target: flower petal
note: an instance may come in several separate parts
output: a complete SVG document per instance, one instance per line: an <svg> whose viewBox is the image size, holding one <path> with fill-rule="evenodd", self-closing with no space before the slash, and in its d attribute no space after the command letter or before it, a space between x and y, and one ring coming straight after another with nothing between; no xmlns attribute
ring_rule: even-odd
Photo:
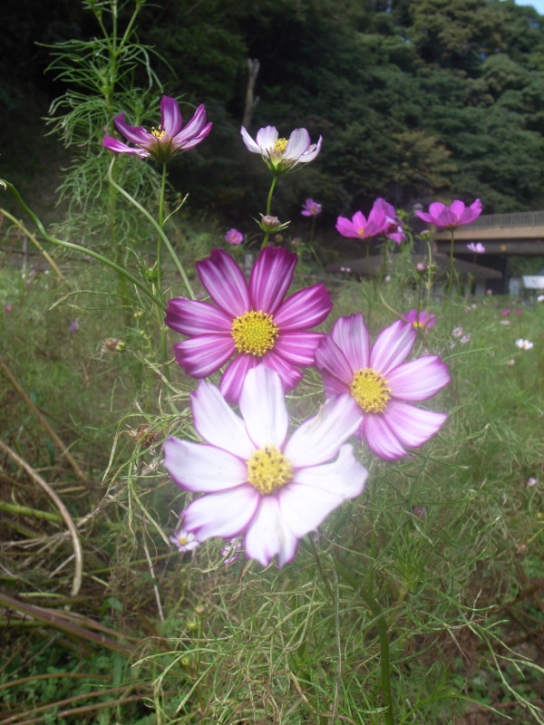
<svg viewBox="0 0 544 725"><path fill-rule="evenodd" d="M150 156L149 152L143 149L131 147L114 138L115 137L106 136L103 140L102 145L109 150L116 153L124 153L132 155L136 155L143 158Z"/></svg>
<svg viewBox="0 0 544 725"><path fill-rule="evenodd" d="M232 361L224 371L220 384L220 391L227 401L233 404L237 404L240 398L243 384L247 372L254 367L259 364L259 359L249 354L238 354Z"/></svg>
<svg viewBox="0 0 544 725"><path fill-rule="evenodd" d="M183 297L179 297L169 300L166 311L165 324L176 331L186 335L205 335L210 333L231 335L232 325L232 318L215 306L205 302L189 300Z"/></svg>
<svg viewBox="0 0 544 725"><path fill-rule="evenodd" d="M248 529L244 543L245 552L247 556L257 561L266 567L277 553L279 568L294 558L298 544L298 540L288 527L283 519L278 500L276 496L263 496L259 508Z"/></svg>
<svg viewBox="0 0 544 725"><path fill-rule="evenodd" d="M249 295L246 281L242 272L231 256L222 250L213 249L209 258L196 262L196 266L202 283L215 303L226 313L235 317L239 316L250 309Z"/></svg>
<svg viewBox="0 0 544 725"><path fill-rule="evenodd" d="M284 453L291 462L295 468L310 466L315 466L330 460L336 456L341 446L360 426L362 415L362 411L352 397L347 394L330 398L322 405L316 416L309 419L296 430L284 448Z"/></svg>
<svg viewBox="0 0 544 725"><path fill-rule="evenodd" d="M299 128L292 131L284 153L284 159L293 160L298 160L300 156L306 152L311 144L310 136L307 130L303 128Z"/></svg>
<svg viewBox="0 0 544 725"><path fill-rule="evenodd" d="M266 367L276 371L279 375L282 381L284 392L287 392L293 389L299 383L303 376L303 372L281 356L272 351L269 351L263 356L262 361Z"/></svg>
<svg viewBox="0 0 544 725"><path fill-rule="evenodd" d="M206 126L206 112L204 104L200 104L197 108L193 116L181 131L179 128L175 136L175 142L176 146L181 143L191 140L194 136L200 136L203 130ZM207 125L211 128L211 124Z"/></svg>
<svg viewBox="0 0 544 725"><path fill-rule="evenodd" d="M332 339L343 352L352 371L360 370L369 366L370 350L369 334L365 324L363 315L360 312L346 317L340 317L334 324L331 334Z"/></svg>
<svg viewBox="0 0 544 725"><path fill-rule="evenodd" d="M267 126L259 130L256 135L256 142L260 153L271 151L279 135L276 128L272 126Z"/></svg>
<svg viewBox="0 0 544 725"><path fill-rule="evenodd" d="M324 335L320 333L295 331L285 333L281 332L275 343L274 350L276 354L295 366L310 366L314 364L315 351Z"/></svg>
<svg viewBox="0 0 544 725"><path fill-rule="evenodd" d="M114 118L114 123L117 128L129 142L144 146L157 139L143 127L135 127L130 125L125 122L123 113Z"/></svg>
<svg viewBox="0 0 544 725"><path fill-rule="evenodd" d="M353 379L353 369L350 365L344 353L330 335L326 335L321 341L315 353L315 365L323 374L327 373L331 377L335 378L343 384L346 388L346 392L349 391L349 387Z"/></svg>
<svg viewBox="0 0 544 725"><path fill-rule="evenodd" d="M274 320L281 330L299 330L315 326L322 323L331 311L333 306L329 292L323 285L319 284L298 291L289 297L279 308L274 316Z"/></svg>
<svg viewBox="0 0 544 725"><path fill-rule="evenodd" d="M437 356L425 356L416 360L400 365L387 375L387 381L391 389L392 397L413 402L427 399L435 394L442 388L449 383L450 379L447 365Z"/></svg>
<svg viewBox="0 0 544 725"><path fill-rule="evenodd" d="M201 381L196 391L191 394L191 404L194 420L195 428L204 440L212 445L227 451L246 461L250 458L255 448L248 435L246 427L240 417L235 414L228 404L218 388L206 381Z"/></svg>
<svg viewBox="0 0 544 725"><path fill-rule="evenodd" d="M291 283L298 259L296 254L282 248L265 247L261 252L252 269L249 282L249 290L250 298L253 309L266 312L273 315L280 306Z"/></svg>
<svg viewBox="0 0 544 725"><path fill-rule="evenodd" d="M388 372L397 366L409 355L417 336L413 326L401 320L399 320L381 331L372 349L370 357L370 367L386 376Z"/></svg>
<svg viewBox="0 0 544 725"><path fill-rule="evenodd" d="M310 145L306 151L299 157L298 162L301 163L308 163L314 160L320 152L322 144L323 138L324 137L320 136L317 143Z"/></svg>
<svg viewBox="0 0 544 725"><path fill-rule="evenodd" d="M180 130L182 123L182 118L178 102L173 98L165 96L162 96L160 105L161 113L161 126L164 131L166 136L173 138Z"/></svg>
<svg viewBox="0 0 544 725"><path fill-rule="evenodd" d="M233 538L241 534L251 522L259 507L261 496L251 485L247 484L222 492L206 495L190 504L183 514L184 520L183 526L188 531L195 534L197 538L201 542L211 537Z"/></svg>
<svg viewBox="0 0 544 725"><path fill-rule="evenodd" d="M363 419L362 430L363 435L369 447L376 455L385 460L395 460L407 454L396 435L392 431L387 424L385 415L366 414Z"/></svg>
<svg viewBox="0 0 544 725"><path fill-rule="evenodd" d="M318 527L324 519L346 499L356 497L362 493L368 472L355 458L350 445L341 446L339 458L332 463L303 469L296 472L294 481L280 490L278 497L283 518L290 530L299 538Z"/></svg>
<svg viewBox="0 0 544 725"><path fill-rule="evenodd" d="M272 444L278 448L282 447L287 434L289 423L289 418L285 402L282 381L277 373L261 364L247 372L243 386L239 404L241 413L245 423L247 431L256 448L260 448Z"/></svg>
<svg viewBox="0 0 544 725"><path fill-rule="evenodd" d="M235 351L234 342L230 336L217 335L202 335L190 338L178 343L173 346L175 357L177 362L187 375L197 378L206 377L220 368Z"/></svg>
<svg viewBox="0 0 544 725"><path fill-rule="evenodd" d="M243 125L241 128L241 132L244 143L248 149L250 151L254 153L261 153L261 150L249 134Z"/></svg>
<svg viewBox="0 0 544 725"><path fill-rule="evenodd" d="M163 448L165 456L164 463L166 468L175 482L184 489L195 492L215 492L236 487L247 482L247 467L244 461L228 452L213 446L195 443L171 437L164 443Z"/></svg>
<svg viewBox="0 0 544 725"><path fill-rule="evenodd" d="M337 231L342 235L349 238L353 238L358 236L353 224L352 221L347 218L343 217L337 217L336 227Z"/></svg>
<svg viewBox="0 0 544 725"><path fill-rule="evenodd" d="M447 415L418 408L414 406L396 401L392 401L389 405L385 415L388 427L403 445L412 448L420 446L432 437L440 428L447 418Z"/></svg>

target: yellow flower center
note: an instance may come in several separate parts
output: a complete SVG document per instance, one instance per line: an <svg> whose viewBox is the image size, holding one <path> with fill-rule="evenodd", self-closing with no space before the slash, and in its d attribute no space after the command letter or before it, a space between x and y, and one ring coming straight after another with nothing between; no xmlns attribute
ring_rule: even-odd
<svg viewBox="0 0 544 725"><path fill-rule="evenodd" d="M258 491L264 495L270 494L293 479L293 469L291 464L287 458L273 445L268 445L255 451L247 462L248 474L248 482Z"/></svg>
<svg viewBox="0 0 544 725"><path fill-rule="evenodd" d="M357 230L357 234L360 236L364 236L364 231L365 231L364 227L362 227Z"/></svg>
<svg viewBox="0 0 544 725"><path fill-rule="evenodd" d="M274 153L278 153L283 154L285 151L288 144L288 139L284 138L279 138L274 142L273 151Z"/></svg>
<svg viewBox="0 0 544 725"><path fill-rule="evenodd" d="M161 139L165 134L165 130L159 127L158 129L154 127L151 130L151 134L157 138L157 139Z"/></svg>
<svg viewBox="0 0 544 725"><path fill-rule="evenodd" d="M424 323L420 321L414 321L413 320L412 325L415 329L422 329L425 327L425 323Z"/></svg>
<svg viewBox="0 0 544 725"><path fill-rule="evenodd" d="M279 329L273 320L272 315L261 311L249 311L234 319L231 332L236 348L239 352L248 353L260 358L269 350L273 348L279 333Z"/></svg>
<svg viewBox="0 0 544 725"><path fill-rule="evenodd" d="M391 388L388 386L386 378L381 374L371 368L366 368L355 371L350 388L351 393L362 410L366 413L383 413L385 410L390 399Z"/></svg>
<svg viewBox="0 0 544 725"><path fill-rule="evenodd" d="M188 540L189 541L187 537L182 535L178 535L177 540L179 545L184 546L188 544Z"/></svg>

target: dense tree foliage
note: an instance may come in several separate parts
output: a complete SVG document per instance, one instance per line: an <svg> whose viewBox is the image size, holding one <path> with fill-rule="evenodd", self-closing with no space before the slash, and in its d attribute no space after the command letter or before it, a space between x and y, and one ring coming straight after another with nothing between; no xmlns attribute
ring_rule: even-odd
<svg viewBox="0 0 544 725"><path fill-rule="evenodd" d="M169 93L184 97L187 103L205 102L216 127L208 143L182 159L173 180L182 190L190 173L193 202L236 220L243 210L258 214L268 179L261 161L246 152L238 133L244 110L248 58L258 58L261 64L255 91L260 98L249 131L271 123L286 136L294 127L305 126L315 141L320 133L325 139L320 159L301 174L287 176L277 195L278 211L290 217L306 195L320 199L333 215L367 207L378 194L403 207L433 198L482 198L487 213L544 207L544 19L531 7L517 7L512 0L211 0L162 0L144 7L137 32L143 42L157 49L156 69ZM24 106L24 89L37 82L47 60L46 52L32 43L93 34L87 16L78 3L59 2L52 13L36 0L5 0L12 21L0 27L1 60L0 105L13 111ZM49 82L48 92L60 91Z"/></svg>

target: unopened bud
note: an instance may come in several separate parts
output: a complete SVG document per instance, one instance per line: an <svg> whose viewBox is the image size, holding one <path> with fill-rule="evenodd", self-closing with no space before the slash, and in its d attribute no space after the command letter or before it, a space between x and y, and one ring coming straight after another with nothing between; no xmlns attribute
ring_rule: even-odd
<svg viewBox="0 0 544 725"><path fill-rule="evenodd" d="M418 274L425 274L428 270L428 266L426 263L420 262L416 264L416 270Z"/></svg>

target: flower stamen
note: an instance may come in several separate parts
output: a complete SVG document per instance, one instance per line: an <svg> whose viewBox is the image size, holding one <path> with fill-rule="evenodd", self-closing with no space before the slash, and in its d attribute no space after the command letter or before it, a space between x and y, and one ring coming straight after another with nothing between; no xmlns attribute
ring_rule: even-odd
<svg viewBox="0 0 544 725"><path fill-rule="evenodd" d="M290 462L274 445L268 445L255 451L247 462L248 474L248 482L258 491L263 495L267 495L272 493L291 481L293 476L293 468Z"/></svg>
<svg viewBox="0 0 544 725"><path fill-rule="evenodd" d="M232 326L231 332L236 348L239 352L251 354L260 358L269 350L273 349L277 337L279 333L279 328L273 320L272 315L261 311L249 311L234 319Z"/></svg>
<svg viewBox="0 0 544 725"><path fill-rule="evenodd" d="M273 153L283 154L285 151L288 144L288 139L284 138L278 138L274 143L273 149Z"/></svg>
<svg viewBox="0 0 544 725"><path fill-rule="evenodd" d="M157 128L153 127L151 130L151 134L157 138L158 139L162 139L165 134L166 133L164 129L162 129L162 127Z"/></svg>
<svg viewBox="0 0 544 725"><path fill-rule="evenodd" d="M354 372L353 380L350 385L350 391L361 409L366 413L382 413L384 412L391 397L391 389L383 375L371 368L364 368Z"/></svg>

